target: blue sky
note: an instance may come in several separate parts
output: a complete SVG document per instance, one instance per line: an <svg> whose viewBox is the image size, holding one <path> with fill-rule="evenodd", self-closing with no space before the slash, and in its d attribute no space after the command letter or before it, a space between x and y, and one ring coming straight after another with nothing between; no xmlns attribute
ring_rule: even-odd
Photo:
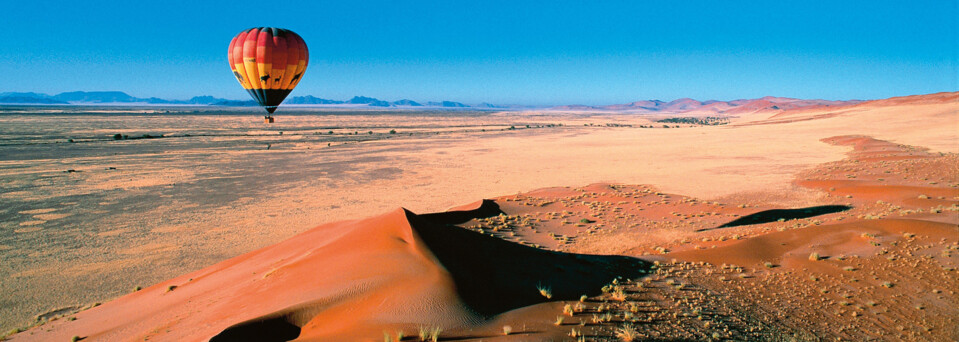
<svg viewBox="0 0 959 342"><path fill-rule="evenodd" d="M958 90L959 30L957 1L607 1L195 1L0 1L0 19L7 31L0 47L0 90L54 93L77 90L121 90L135 96L183 99L199 94L246 100L246 93L233 78L225 56L230 39L241 30L259 25L289 28L302 36L310 48L310 67L292 96L309 95L339 100L362 94L386 100L453 100L467 103L534 104L613 104L645 99L670 100L683 97L726 100L772 95L803 98L865 99Z"/></svg>

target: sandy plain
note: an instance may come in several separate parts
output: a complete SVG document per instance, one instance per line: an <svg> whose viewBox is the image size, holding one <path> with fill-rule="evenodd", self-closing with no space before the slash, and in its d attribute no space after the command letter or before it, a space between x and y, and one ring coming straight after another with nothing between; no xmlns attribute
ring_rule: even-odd
<svg viewBox="0 0 959 342"><path fill-rule="evenodd" d="M822 189L795 183L797 175L817 165L845 160L851 147L822 140L830 137L858 135L929 150L929 154L955 154L959 141L956 100L931 101L913 99L815 111L747 113L732 119L730 125L665 128L651 122L655 117L609 113L555 112L338 112L280 116L279 123L266 127L257 116L240 113L184 115L142 113L110 114L5 113L1 118L0 180L3 184L0 247L5 265L0 270L3 306L0 312L4 328L28 326L48 318L71 315L74 311L215 263L278 242L323 223L375 216L402 206L416 213L436 212L482 199L558 186L579 189L592 183L647 184L654 192L673 194L708 202L742 203L767 209L809 207L823 204L828 196ZM556 239L528 234L548 248L571 252L641 256L681 239L689 233L652 230L645 233L610 232L609 239L580 238L571 244L549 244ZM641 243L617 244L622 233ZM959 183L946 175L942 186L951 186ZM112 140L117 133L140 139ZM72 334L54 324L48 326L61 334ZM496 202L508 209L505 198Z"/></svg>

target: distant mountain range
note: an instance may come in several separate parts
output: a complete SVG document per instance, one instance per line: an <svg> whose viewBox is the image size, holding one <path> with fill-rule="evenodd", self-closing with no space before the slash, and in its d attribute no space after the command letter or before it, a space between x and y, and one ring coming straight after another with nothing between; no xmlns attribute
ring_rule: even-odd
<svg viewBox="0 0 959 342"><path fill-rule="evenodd" d="M206 105L227 100L217 98L210 96L197 96L187 100L170 100L153 97L147 98L137 98L120 91L95 91L91 92L79 91L66 92L55 95L51 95L31 92L8 92L0 93L0 103L15 104L85 104L108 103L134 103L157 104L183 104Z"/></svg>
<svg viewBox="0 0 959 342"><path fill-rule="evenodd" d="M757 99L744 99L729 101L700 101L688 98L683 98L668 102L657 100L645 100L628 103L600 106L568 105L546 108L550 110L577 111L605 111L644 114L667 113L728 114L748 113L763 110L783 110L804 107L823 107L847 105L863 102L858 100L843 101L811 100L767 96ZM0 104L131 104L162 105L167 104L184 105L241 106L257 106L253 100L233 100L218 98L211 96L197 96L187 100L172 100L153 97L147 98L137 98L120 91L74 91L53 95L31 92L8 92L0 93ZM423 103L405 99L391 102L364 96L356 96L348 100L342 101L319 98L311 95L290 97L283 104L296 105L324 105L350 107L363 106L388 108L389 107L417 107L495 109L500 108L535 108L527 106L502 106L485 103L470 105L452 101L427 102Z"/></svg>
<svg viewBox="0 0 959 342"><path fill-rule="evenodd" d="M31 92L6 92L0 93L0 104L125 104L159 104L234 106L254 106L258 105L252 100L233 100L218 98L211 96L197 96L187 100L172 100L153 97L147 98L138 98L120 91L94 91L90 92L76 91L53 95ZM473 106L451 101L428 102L424 105L418 102L406 99L390 102L363 96L356 96L351 99L344 101L325 99L309 95L305 96L296 96L286 99L283 103L294 105L365 105L373 107L433 107L456 108L473 108ZM477 108L505 108L484 103L474 107Z"/></svg>
<svg viewBox="0 0 959 342"><path fill-rule="evenodd" d="M559 110L570 110L609 111L639 113L680 113L695 112L699 113L734 114L759 111L760 110L784 110L805 107L824 107L856 104L864 101L857 100L842 101L820 100L808 100L768 96L757 99L744 99L729 101L718 101L714 100L700 101L688 98L683 98L668 102L657 100L646 100L623 104L600 106L570 105L553 107L550 109Z"/></svg>

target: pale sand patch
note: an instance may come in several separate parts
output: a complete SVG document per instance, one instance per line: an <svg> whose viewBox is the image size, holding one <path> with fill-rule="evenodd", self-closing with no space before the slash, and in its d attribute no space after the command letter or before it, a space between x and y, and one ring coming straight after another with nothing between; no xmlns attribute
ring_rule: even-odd
<svg viewBox="0 0 959 342"><path fill-rule="evenodd" d="M103 262L95 262L78 265L64 269L60 272L65 275L74 276L93 274L99 274L123 268L125 266L137 263L146 262L155 262L162 257L159 255L141 255L133 258L123 259L119 259Z"/></svg>
<svg viewBox="0 0 959 342"><path fill-rule="evenodd" d="M101 232L96 235L103 237L111 236L115 236L131 231L128 229L115 229L117 230L113 230Z"/></svg>
<svg viewBox="0 0 959 342"><path fill-rule="evenodd" d="M0 193L0 197L5 198L23 198L31 195L33 193L26 191L13 191L9 192L5 192L1 194Z"/></svg>
<svg viewBox="0 0 959 342"><path fill-rule="evenodd" d="M54 208L44 208L40 209L36 209L21 211L17 213L27 215L39 214L43 214L55 211L56 210L58 210Z"/></svg>
<svg viewBox="0 0 959 342"><path fill-rule="evenodd" d="M181 226L166 226L162 227L159 227L151 230L152 233L168 233L175 232L184 231L189 229L189 227Z"/></svg>
<svg viewBox="0 0 959 342"><path fill-rule="evenodd" d="M128 254L139 255L153 253L159 253L171 251L175 249L175 245L171 244L155 243L148 243L143 245L135 247L124 249L119 252L122 254Z"/></svg>
<svg viewBox="0 0 959 342"><path fill-rule="evenodd" d="M194 173L190 170L165 168L167 169L157 169L137 172L135 177L129 176L134 173L119 173L113 174L107 173L91 174L87 181L88 191L97 190L101 191L118 190L126 190L188 182L195 179Z"/></svg>
<svg viewBox="0 0 959 342"><path fill-rule="evenodd" d="M20 226L29 226L38 225L46 223L46 221L40 220L32 220L30 221L24 221L19 223Z"/></svg>
<svg viewBox="0 0 959 342"><path fill-rule="evenodd" d="M34 232L42 230L42 228L40 227L30 227L28 228L22 228L14 230L15 233L27 233Z"/></svg>
<svg viewBox="0 0 959 342"><path fill-rule="evenodd" d="M73 215L69 213L59 213L57 214L44 214L34 215L33 218L40 220L50 221L66 217Z"/></svg>

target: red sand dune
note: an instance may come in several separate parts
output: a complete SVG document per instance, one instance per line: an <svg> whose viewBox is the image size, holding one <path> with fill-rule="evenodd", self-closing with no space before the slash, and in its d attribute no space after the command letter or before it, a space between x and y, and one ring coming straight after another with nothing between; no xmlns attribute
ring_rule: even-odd
<svg viewBox="0 0 959 342"><path fill-rule="evenodd" d="M551 288L553 300L578 298L581 294L594 293L615 276L635 276L645 263L628 257L576 255L542 250L516 244L448 225L500 213L496 204L488 200L470 209L437 214L417 215L402 209L371 218L323 225L288 240L155 285L76 315L76 320L64 325L49 324L43 328L52 331L34 335L29 332L16 335L16 340L67 340L71 335L96 340L138 340L285 341L296 337L305 341L380 340L384 331L404 330L409 337L420 327L444 326L444 336L472 336L470 330L503 312L547 301L537 290L537 285Z"/></svg>

